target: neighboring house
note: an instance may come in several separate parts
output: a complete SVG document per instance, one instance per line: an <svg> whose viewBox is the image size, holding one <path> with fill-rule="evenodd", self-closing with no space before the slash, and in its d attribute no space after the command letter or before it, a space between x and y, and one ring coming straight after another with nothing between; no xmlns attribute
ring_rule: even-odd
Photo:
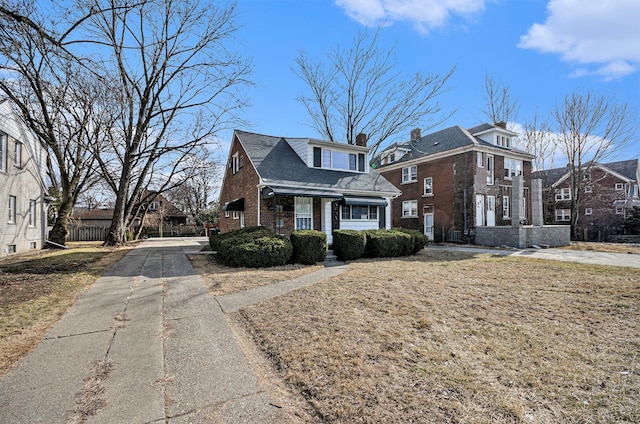
<svg viewBox="0 0 640 424"><path fill-rule="evenodd" d="M47 229L46 212L49 200L45 184L47 151L45 147L37 140L15 112L10 102L6 100L0 100L0 204L5 212L0 220L0 256L42 248L45 242Z"/></svg>
<svg viewBox="0 0 640 424"><path fill-rule="evenodd" d="M343 144L307 138L294 138L263 135L236 130L232 139L227 169L224 176L220 197L221 206L220 231L225 232L248 226L266 226L279 234L290 235L292 231L300 229L313 229L325 232L332 243L332 231L336 229L360 229L391 228L391 199L399 195L400 191L369 166L369 150L366 146L366 137L362 134L358 136L356 145Z"/></svg>
<svg viewBox="0 0 640 424"><path fill-rule="evenodd" d="M533 156L512 146L517 134L507 130L503 122L495 125L485 124L466 130L457 125L422 137L419 129L413 130L409 141L389 146L376 157L372 166L397 187L402 190L402 195L393 200L392 226L423 231L432 241L453 241L472 240L476 227L512 226L512 179L521 175L523 179L523 194L518 205L517 216L523 217L522 224L531 223L531 177Z"/></svg>
<svg viewBox="0 0 640 424"><path fill-rule="evenodd" d="M162 220L163 222L178 225L187 223L187 215L180 210L161 194L156 194L147 205L147 212L145 218L145 222L156 221ZM74 214L72 217L76 224L81 226L110 227L113 218L114 208L99 208ZM134 226L140 225L140 218L134 219Z"/></svg>
<svg viewBox="0 0 640 424"><path fill-rule="evenodd" d="M578 225L585 240L598 240L609 234L620 234L623 230L623 222L631 213L631 209L635 206L640 206L640 199L638 182L640 178L640 161L636 159L607 163L587 163L584 168L589 170L584 174L580 202ZM545 192L545 223L552 224L569 224L571 220L571 201L574 194L571 189L571 175L569 167L534 172L534 177L542 179Z"/></svg>

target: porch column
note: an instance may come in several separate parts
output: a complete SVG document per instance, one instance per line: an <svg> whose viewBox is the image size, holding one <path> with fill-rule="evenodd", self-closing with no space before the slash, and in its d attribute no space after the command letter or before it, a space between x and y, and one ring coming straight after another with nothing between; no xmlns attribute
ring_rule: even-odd
<svg viewBox="0 0 640 424"><path fill-rule="evenodd" d="M522 212L522 199L524 192L523 182L523 178L520 174L519 176L514 176L512 179L511 211L512 215L511 219L512 223L512 227L520 227L523 219Z"/></svg>
<svg viewBox="0 0 640 424"><path fill-rule="evenodd" d="M532 188L531 192L532 200L532 226L544 226L543 214L542 193L542 179L532 179Z"/></svg>

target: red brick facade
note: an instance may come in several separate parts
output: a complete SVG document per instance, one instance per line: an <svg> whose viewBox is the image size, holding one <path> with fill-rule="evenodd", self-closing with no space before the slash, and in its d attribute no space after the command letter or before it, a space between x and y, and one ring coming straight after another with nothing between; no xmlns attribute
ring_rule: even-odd
<svg viewBox="0 0 640 424"><path fill-rule="evenodd" d="M402 184L402 167L386 170L384 166L378 170L381 174L402 191L402 195L393 200L392 217L392 226L424 231L424 214L433 214L433 239L438 242L447 240L449 231L459 231L470 230L475 227L475 195L495 196L495 226L511 226L511 218L503 218L503 196L511 197L511 179L504 176L504 157L494 153L494 172L493 185L487 182L486 151L483 157L483 167L478 165L478 151L470 150L465 152L433 159L426 157L417 164L417 181ZM532 165L530 161L523 161L523 175L525 190L527 221L530 221L531 200L530 195ZM417 200L417 217L403 217L403 201ZM424 194L424 178L432 178L432 194Z"/></svg>
<svg viewBox="0 0 640 424"><path fill-rule="evenodd" d="M614 202L624 200L629 190L627 181L616 176L599 167L593 167L584 179L580 195L577 227L582 239L587 240L598 240L607 234L621 232L624 221L624 211L622 207L615 208ZM553 188L549 189L549 193L545 207L545 223L552 224L570 224L571 199L562 200L562 189L568 195L571 191L571 178L566 178ZM560 196L560 200L556 200L556 193Z"/></svg>

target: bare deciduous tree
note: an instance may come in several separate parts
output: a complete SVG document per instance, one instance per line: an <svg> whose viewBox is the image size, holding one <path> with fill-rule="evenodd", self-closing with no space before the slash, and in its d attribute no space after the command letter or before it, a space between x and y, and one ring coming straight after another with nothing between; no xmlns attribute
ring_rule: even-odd
<svg viewBox="0 0 640 424"><path fill-rule="evenodd" d="M513 96L509 87L500 82L496 81L493 76L486 74L484 87L485 91L484 95L485 105L482 113L493 123L503 122L511 126L517 119L519 108L519 104L518 99ZM510 126L508 129L513 130Z"/></svg>
<svg viewBox="0 0 640 424"><path fill-rule="evenodd" d="M575 92L564 97L563 101L556 104L552 114L556 124L559 137L559 147L566 158L570 174L571 202L571 222L573 238L580 239L580 229L578 225L580 218L580 207L583 190L586 183L585 177L596 163L601 162L615 153L632 140L637 137L637 125L634 114L628 103L618 103L613 96L598 95L590 91L585 92Z"/></svg>
<svg viewBox="0 0 640 424"><path fill-rule="evenodd" d="M105 127L100 112L96 109L101 90L94 77L65 48L68 24L63 21L53 21L39 10L32 1L10 3L5 1L0 9L1 24L0 29L0 90L13 102L22 118L40 141L46 145L50 153L47 164L52 192L56 193L54 223L48 239L63 246L67 233L67 224L79 194L96 182L94 159L89 146L99 145Z"/></svg>
<svg viewBox="0 0 640 424"><path fill-rule="evenodd" d="M106 11L90 17L87 38L99 47L97 53L103 57L101 75L112 75L108 83L115 98L114 109L116 123L108 135L108 149L96 152L101 171L116 196L114 218L105 244L123 243L128 220L145 189L150 187L158 193L184 182L174 180L181 172L184 158L189 157L197 147L207 143L216 132L233 122L235 110L243 106L235 88L248 83L249 64L229 50L227 44L236 29L234 22L235 4L218 6L193 0L181 1L166 1L152 0L142 1L125 10L116 8L116 0L92 0L84 3L86 8L99 8Z"/></svg>
<svg viewBox="0 0 640 424"><path fill-rule="evenodd" d="M536 157L533 160L533 166L534 170L539 171L549 169L555 167L555 160L557 149L556 140L549 124L548 119L541 117L536 110L531 120L523 124L523 129L520 135L520 139L524 149Z"/></svg>
<svg viewBox="0 0 640 424"><path fill-rule="evenodd" d="M371 34L367 31L360 32L355 38L353 46L348 48L335 47L328 53L325 61L315 61L302 51L296 59L297 68L294 72L308 85L310 93L298 95L298 100L306 107L311 119L311 126L330 141L355 144L357 134L366 133L373 155L384 141L397 134L407 132L410 127L421 126L426 129L434 127L450 117L452 113L441 115L441 108L437 101L437 97L448 90L444 87L453 73L454 68L445 73L426 75L420 72L408 79L395 71L394 53L395 47L385 50L378 45L380 29Z"/></svg>

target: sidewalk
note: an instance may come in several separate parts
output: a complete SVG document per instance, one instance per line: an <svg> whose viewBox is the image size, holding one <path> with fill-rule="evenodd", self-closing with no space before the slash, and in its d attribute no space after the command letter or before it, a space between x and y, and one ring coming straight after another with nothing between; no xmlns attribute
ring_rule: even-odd
<svg viewBox="0 0 640 424"><path fill-rule="evenodd" d="M220 306L208 292L184 254L199 251L207 239L154 239L145 242L128 254L92 286L87 292L47 334L39 346L0 381L0 423L59 423L76 422L101 423L187 423L195 422L254 423L281 422L280 412L261 388L256 377L248 365ZM251 296L242 301L250 303L261 299ZM319 272L317 279L326 278Z"/></svg>
<svg viewBox="0 0 640 424"><path fill-rule="evenodd" d="M563 261L590 264L631 267L640 268L640 255L633 254L587 251L551 248L552 249L515 249L511 250L455 246L443 246L431 245L427 249L436 249L462 251L473 253L485 253L504 256L521 256L531 258Z"/></svg>

